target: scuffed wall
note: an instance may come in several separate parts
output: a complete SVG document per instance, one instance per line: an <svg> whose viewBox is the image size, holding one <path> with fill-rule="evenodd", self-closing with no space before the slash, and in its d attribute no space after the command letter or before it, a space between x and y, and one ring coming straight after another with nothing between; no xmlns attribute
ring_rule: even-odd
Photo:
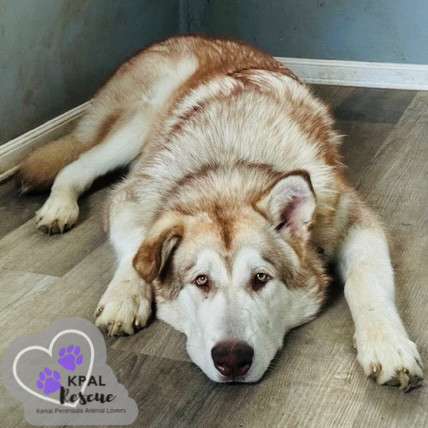
<svg viewBox="0 0 428 428"><path fill-rule="evenodd" d="M428 64L428 0L188 0L188 32L203 32L217 36L233 37L249 41L275 55L308 58L365 61L403 63Z"/></svg>
<svg viewBox="0 0 428 428"><path fill-rule="evenodd" d="M173 0L0 0L0 143L7 141L89 99L116 67L126 58L149 43L179 31L179 1Z"/></svg>

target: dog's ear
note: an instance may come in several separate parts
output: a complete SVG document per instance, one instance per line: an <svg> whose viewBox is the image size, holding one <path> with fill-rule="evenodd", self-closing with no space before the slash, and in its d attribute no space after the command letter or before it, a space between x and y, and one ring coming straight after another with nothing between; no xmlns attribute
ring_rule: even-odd
<svg viewBox="0 0 428 428"><path fill-rule="evenodd" d="M183 236L183 223L176 223L171 224L171 220L155 226L153 231L147 239L142 244L134 258L133 263L135 269L146 282L150 283L160 276L170 260L174 251L177 247Z"/></svg>
<svg viewBox="0 0 428 428"><path fill-rule="evenodd" d="M274 183L264 198L259 202L258 206L263 209L270 218L276 230L286 239L308 239L310 228L314 221L315 217L316 200L309 174L303 170L296 170L282 177Z"/></svg>

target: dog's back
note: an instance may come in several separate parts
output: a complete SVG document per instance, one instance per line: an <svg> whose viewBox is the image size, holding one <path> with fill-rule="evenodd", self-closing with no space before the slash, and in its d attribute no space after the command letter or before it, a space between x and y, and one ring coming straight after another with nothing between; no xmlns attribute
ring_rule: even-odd
<svg viewBox="0 0 428 428"><path fill-rule="evenodd" d="M18 175L22 191L41 190L50 187L59 171L76 159L84 152L103 142L117 130L127 124L141 120L140 127L145 129L138 136L139 140L146 139L158 127L159 121L166 120L171 122L174 112L176 116L174 126L177 130L180 126L179 121L187 120L190 111L200 109L204 99L211 96L230 95L229 90L232 86L234 91L266 91L270 83L272 95L276 93L276 99L292 101L291 97L297 95L294 106L289 107L302 116L300 103L307 104L308 109L298 122L306 129L319 133L320 125L325 119L325 111L315 112L316 109L322 110L321 105L309 106L313 99L307 96L306 89L300 95L290 93L291 89L281 91L281 83L288 80L298 82L296 76L275 59L256 49L245 44L227 40L219 40L200 37L173 37L165 41L151 46L137 54L122 65L92 100L91 105L73 133L35 151L21 163ZM268 80L276 76L278 80L270 82L254 73L255 70L263 70L270 73L265 75ZM113 165L104 167L100 174L107 171L103 171L121 165ZM336 159L335 150L328 154ZM293 88L304 87L296 83ZM324 131L331 123L325 123ZM139 145L138 151L142 151L143 145ZM135 154L132 149L128 156ZM128 163L124 161L116 163Z"/></svg>

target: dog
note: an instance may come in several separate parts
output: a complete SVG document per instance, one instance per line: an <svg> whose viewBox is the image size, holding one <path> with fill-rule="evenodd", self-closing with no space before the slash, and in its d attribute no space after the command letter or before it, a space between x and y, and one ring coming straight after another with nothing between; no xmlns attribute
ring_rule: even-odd
<svg viewBox="0 0 428 428"><path fill-rule="evenodd" d="M345 296L354 320L357 358L367 376L374 377L379 384L398 384L407 391L419 384L424 376L417 347L409 338L394 304L394 282L387 241L381 223L346 181L339 149L341 139L334 129L330 110L288 69L269 55L243 43L192 36L179 36L152 45L125 62L97 94L72 133L32 152L19 166L18 178L23 192L51 187L50 197L36 215L37 228L49 234L65 232L75 224L79 213L77 199L99 175L130 164L130 173L111 193L105 220L119 264L95 312L97 326L112 335L131 335L148 323L154 298L157 317L187 335L187 354L215 382L255 382L261 379L290 329L314 319L324 302L329 281L325 263L335 262L345 286Z"/></svg>

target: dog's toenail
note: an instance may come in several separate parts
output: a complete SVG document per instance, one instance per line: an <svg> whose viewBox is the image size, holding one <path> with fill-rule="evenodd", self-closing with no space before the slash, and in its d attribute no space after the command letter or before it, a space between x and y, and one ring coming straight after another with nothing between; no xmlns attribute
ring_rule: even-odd
<svg viewBox="0 0 428 428"><path fill-rule="evenodd" d="M381 367L380 363L372 363L371 365L371 369L372 375L373 377L377 377L380 373L381 371Z"/></svg>

